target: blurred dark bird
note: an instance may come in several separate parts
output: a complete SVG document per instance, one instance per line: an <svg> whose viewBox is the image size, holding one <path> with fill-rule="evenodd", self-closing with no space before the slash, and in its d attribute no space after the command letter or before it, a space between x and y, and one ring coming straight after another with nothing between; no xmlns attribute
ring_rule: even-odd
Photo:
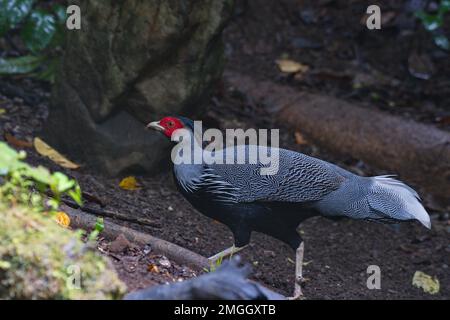
<svg viewBox="0 0 450 320"><path fill-rule="evenodd" d="M283 300L283 296L247 279L251 269L249 265L239 266L240 258L235 256L232 260L226 261L214 272L205 274L193 279L168 285L160 285L133 292L125 296L125 300Z"/></svg>
<svg viewBox="0 0 450 320"><path fill-rule="evenodd" d="M159 121L149 123L147 127L161 132L167 137L173 139L174 133L182 131L190 135L190 139L183 139L176 146L172 153L175 157L173 171L177 186L185 198L201 213L225 224L230 228L234 236L234 245L210 258L212 261L239 251L249 243L252 231L264 233L283 241L296 251L296 270L294 298L299 298L302 294L301 287L304 244L297 230L298 225L306 219L315 216L322 216L332 219L343 217L389 223L410 220L417 220L429 229L431 225L429 215L421 204L419 196L411 187L389 176L362 177L345 170L335 165L294 151L269 147L244 145L229 147L219 151L202 150L202 143L194 133L194 124L192 120L182 117L166 117ZM230 154L235 155L243 151L248 159L251 152L260 152L277 156L278 171L274 174L263 174L260 170L268 164L244 162L246 163L219 164L203 160L197 163L179 161L183 153L178 151L186 148L185 143L189 143L194 157L200 151L200 160L219 155L225 159Z"/></svg>

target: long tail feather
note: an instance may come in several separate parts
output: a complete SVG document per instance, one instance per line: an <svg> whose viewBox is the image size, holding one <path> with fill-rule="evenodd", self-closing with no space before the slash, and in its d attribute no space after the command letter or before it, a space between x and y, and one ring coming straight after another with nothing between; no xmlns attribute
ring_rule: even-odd
<svg viewBox="0 0 450 320"><path fill-rule="evenodd" d="M415 190L398 180L391 178L391 176L377 176L372 178L373 180L373 185L370 192L367 196L370 207L378 213L383 215L387 218L391 218L397 220L417 220L423 224L426 228L431 228L431 224L430 217L421 203L419 196Z"/></svg>

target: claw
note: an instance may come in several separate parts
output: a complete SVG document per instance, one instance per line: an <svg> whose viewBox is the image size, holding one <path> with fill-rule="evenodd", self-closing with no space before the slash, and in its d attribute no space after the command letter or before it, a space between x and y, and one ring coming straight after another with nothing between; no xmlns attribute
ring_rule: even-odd
<svg viewBox="0 0 450 320"><path fill-rule="evenodd" d="M304 300L305 298L302 292L300 285L296 283L296 284L293 296L286 299L290 300Z"/></svg>

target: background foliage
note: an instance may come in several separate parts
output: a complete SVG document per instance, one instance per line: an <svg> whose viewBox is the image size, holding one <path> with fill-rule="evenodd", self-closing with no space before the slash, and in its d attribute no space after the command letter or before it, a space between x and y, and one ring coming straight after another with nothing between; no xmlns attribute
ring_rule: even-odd
<svg viewBox="0 0 450 320"><path fill-rule="evenodd" d="M54 80L54 75L57 64L58 49L64 38L64 27L66 19L66 8L62 2L53 2L29 0L0 0L0 37L5 37L9 40L12 35L19 35L26 50L21 57L4 58L0 58L0 74L27 74L32 73L39 78L53 82Z"/></svg>
<svg viewBox="0 0 450 320"><path fill-rule="evenodd" d="M72 231L57 224L57 210L63 195L67 195L80 205L82 204L80 187L76 181L59 172L52 173L42 166L33 167L24 162L25 155L23 151L17 152L5 143L0 141L0 299L120 299L125 291L125 287L119 279L109 261L93 250L92 243L103 228L101 220L87 237L87 241L81 241L85 234L82 230ZM80 289L75 289L68 285L74 267L80 271Z"/></svg>
<svg viewBox="0 0 450 320"><path fill-rule="evenodd" d="M446 50L450 50L450 43L447 37L443 34L441 29L443 25L444 21L444 17L450 10L450 0L441 0L438 7L436 11L432 13L428 13L424 11L420 11L415 14L421 20L423 25L427 31L431 32L433 38L436 45L441 48Z"/></svg>

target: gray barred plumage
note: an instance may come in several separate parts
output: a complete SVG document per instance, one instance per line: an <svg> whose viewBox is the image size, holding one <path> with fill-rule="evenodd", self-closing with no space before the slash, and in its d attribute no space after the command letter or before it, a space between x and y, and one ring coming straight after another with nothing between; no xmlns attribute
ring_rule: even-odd
<svg viewBox="0 0 450 320"><path fill-rule="evenodd" d="M320 214L328 217L339 216L383 222L390 222L416 219L429 228L430 220L428 215L419 200L417 193L410 187L390 176L366 177L361 177L330 163L293 151L278 148L279 160L279 171L274 175L260 175L260 168L264 166L260 163L254 164L221 164L183 165L183 175L176 175L182 187L189 193L201 189L217 201L232 203L272 202L291 203L304 203L317 210ZM251 149L247 146L225 148L223 156L224 160L228 151L236 154L241 147L245 150L246 158ZM187 176L194 177L189 181L185 181ZM260 151L264 147L258 146L256 150ZM186 175L186 170L192 171ZM179 171L176 166L175 172Z"/></svg>
<svg viewBox="0 0 450 320"><path fill-rule="evenodd" d="M187 143L187 149L194 152L194 158L199 155L203 163L193 164L180 162L182 156L176 151L174 162L174 174L177 187L189 202L203 214L227 225L233 233L235 245L210 258L213 262L227 255L235 253L250 243L251 232L256 231L270 235L288 244L296 253L295 286L294 297L301 296L301 286L304 248L303 239L297 231L298 225L307 218L319 215L330 218L343 217L381 222L417 220L430 229L430 218L421 203L417 193L410 187L390 176L361 177L335 165L300 153L283 149L254 146L238 146L219 151L210 152L202 149L199 144ZM187 129L191 139L182 140L181 145L189 141L198 143L192 131L194 127L192 120L181 117L165 117L159 121L149 123L147 127L161 132L170 139L177 129ZM228 155L237 160L242 151L247 162L239 162L220 164L208 160L214 158L225 163ZM264 162L258 157L268 155L276 163ZM255 164L248 161L256 158ZM267 174L267 167L271 168Z"/></svg>

